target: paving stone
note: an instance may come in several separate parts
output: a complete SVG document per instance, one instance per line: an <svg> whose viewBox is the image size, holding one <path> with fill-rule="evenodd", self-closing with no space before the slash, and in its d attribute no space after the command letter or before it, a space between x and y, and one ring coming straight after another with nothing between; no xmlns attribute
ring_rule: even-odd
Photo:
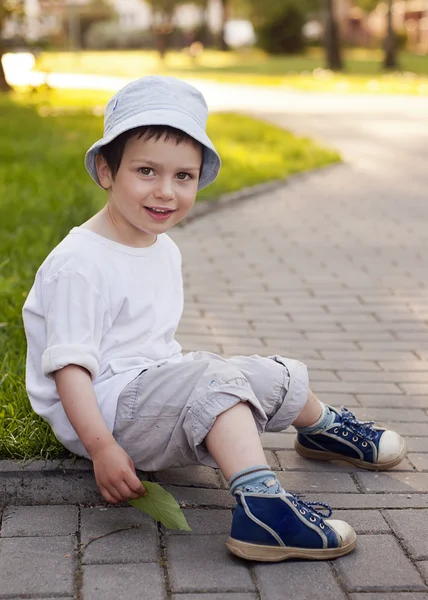
<svg viewBox="0 0 428 600"><path fill-rule="evenodd" d="M153 562L159 559L158 540L154 530L148 531L148 526L137 526L137 528L125 531L121 531L96 540L90 541L88 546L84 546L82 564L90 564L135 563Z"/></svg>
<svg viewBox="0 0 428 600"><path fill-rule="evenodd" d="M421 573L426 583L428 584L428 561L422 561L417 563L417 566Z"/></svg>
<svg viewBox="0 0 428 600"><path fill-rule="evenodd" d="M287 449L294 449L294 444L295 434L293 430L293 436L289 433L281 433L266 432L261 435L261 441L264 449L280 450Z"/></svg>
<svg viewBox="0 0 428 600"><path fill-rule="evenodd" d="M247 564L230 554L225 546L226 536L214 535L210 536L168 536L167 541L167 551L168 569L171 588L173 592L196 592L202 590L209 592L254 592L255 588Z"/></svg>
<svg viewBox="0 0 428 600"><path fill-rule="evenodd" d="M385 511L385 516L390 524L393 531L397 537L401 540L413 559L418 560L428 560L428 508L424 510L389 510Z"/></svg>
<svg viewBox="0 0 428 600"><path fill-rule="evenodd" d="M354 472L358 470L358 468L344 461L319 461L306 459L297 454L293 449L288 451L278 451L276 452L281 468L285 471L325 472L333 472L337 473L350 472Z"/></svg>
<svg viewBox="0 0 428 600"><path fill-rule="evenodd" d="M86 565L83 569L83 598L90 600L115 600L129 598L129 599L138 598L142 600L166 600L167 596L161 567L157 564L149 563L141 563L133 565L128 564L92 565Z"/></svg>
<svg viewBox="0 0 428 600"><path fill-rule="evenodd" d="M421 577L412 563L406 556L396 540L392 535L359 535L357 548L350 554L335 561L335 566L347 590L351 592L364 591L425 591L426 589ZM387 557L387 560L379 560L379 557Z"/></svg>
<svg viewBox="0 0 428 600"><path fill-rule="evenodd" d="M428 445L426 437L405 437L407 448L409 452L422 453L428 453Z"/></svg>
<svg viewBox="0 0 428 600"><path fill-rule="evenodd" d="M400 386L406 393L411 394L420 395L424 394L428 394L428 382L425 382L421 383L404 383L400 384ZM425 344L426 346L426 341Z"/></svg>
<svg viewBox="0 0 428 600"><path fill-rule="evenodd" d="M1 537L48 536L64 536L76 533L78 528L78 508L75 506L13 506L5 509L2 522Z"/></svg>
<svg viewBox="0 0 428 600"><path fill-rule="evenodd" d="M428 420L428 416L422 409L402 408L390 408L360 407L362 408L357 408L353 411L358 419L372 421L390 423L394 429L395 427L395 423L400 422L416 423L427 422Z"/></svg>
<svg viewBox="0 0 428 600"><path fill-rule="evenodd" d="M193 531L189 532L178 530L165 530L166 535L206 535L229 534L231 526L232 516L232 510L210 509L185 509L184 512L189 525Z"/></svg>
<svg viewBox="0 0 428 600"><path fill-rule="evenodd" d="M220 508L233 508L235 505L235 501L228 490L220 490L171 486L165 485L165 489L173 495L182 508L197 508L201 507Z"/></svg>
<svg viewBox="0 0 428 600"><path fill-rule="evenodd" d="M358 534L379 533L390 533L391 529L383 517L379 510L336 510L333 515L334 519L339 519L348 522L355 530Z"/></svg>
<svg viewBox="0 0 428 600"><path fill-rule="evenodd" d="M163 470L155 473L155 480L163 484L167 484L187 486L195 486L205 488L212 488L217 489L221 487L221 482L218 470L208 467L196 465Z"/></svg>
<svg viewBox="0 0 428 600"><path fill-rule="evenodd" d="M420 494L416 493L378 493L374 494L368 493L351 494L329 493L316 493L316 500L326 503L336 509L363 509L404 508L428 508L428 493L424 493ZM307 496L308 500L314 499Z"/></svg>
<svg viewBox="0 0 428 600"><path fill-rule="evenodd" d="M356 396L361 405L365 406L393 408L420 408L424 409L428 408L428 400L426 396L389 395L377 394L363 394L357 393Z"/></svg>
<svg viewBox="0 0 428 600"><path fill-rule="evenodd" d="M384 492L426 492L428 489L428 473L392 472L385 472L381 473L371 472L357 473L355 476L366 492L373 492L377 493Z"/></svg>
<svg viewBox="0 0 428 600"><path fill-rule="evenodd" d="M415 371L426 372L427 366L425 361L417 360L404 362L398 361L378 361L379 366L385 371L392 372L401 371L408 372Z"/></svg>
<svg viewBox="0 0 428 600"><path fill-rule="evenodd" d="M191 594L173 594L171 598L174 600L258 600L258 597L256 593L239 593L228 592L224 593L211 593Z"/></svg>
<svg viewBox="0 0 428 600"><path fill-rule="evenodd" d="M10 596L39 595L49 596L58 595L74 595L74 539L70 537L26 537L24 538L0 538L0 569L1 577L0 598L6 598Z"/></svg>
<svg viewBox="0 0 428 600"><path fill-rule="evenodd" d="M428 381L428 373L422 370L414 371L416 370L405 372L402 368L393 372L389 371L366 371L362 369L358 372L354 371L345 371L337 370L337 375L341 381L358 381L360 380L378 382L389 382L399 384L408 383L419 383Z"/></svg>
<svg viewBox="0 0 428 600"><path fill-rule="evenodd" d="M352 382L346 381L341 381L339 382L320 382L314 392L317 393L322 391L327 392L345 392L353 394L362 394L366 393L377 394L375 393L384 394L400 394L402 393L396 385L391 383L366 383L363 381Z"/></svg>
<svg viewBox="0 0 428 600"><path fill-rule="evenodd" d="M311 359L306 363L310 374L312 369L321 370L344 371L348 371L357 372L361 371L380 372L380 367L373 361L347 361L321 360ZM361 327L359 323L356 327ZM328 323L325 327L329 327Z"/></svg>
<svg viewBox="0 0 428 600"><path fill-rule="evenodd" d="M81 524L81 535L82 543L86 545L83 552L83 563L90 564L154 562L158 559L158 542L156 525L150 517L134 508L109 508L105 509L97 507L82 509ZM99 536L106 536L99 539L92 539Z"/></svg>
<svg viewBox="0 0 428 600"><path fill-rule="evenodd" d="M414 436L416 437L421 436L428 437L428 423L405 423L402 422L398 423L391 424L391 428L392 428L398 433L403 436ZM389 425L386 421L382 425Z"/></svg>
<svg viewBox="0 0 428 600"><path fill-rule="evenodd" d="M428 471L428 454L416 453L408 453L407 457L411 464L415 467L418 472L424 472ZM428 440L427 445L428 447Z"/></svg>
<svg viewBox="0 0 428 600"><path fill-rule="evenodd" d="M307 492L315 493L324 492L332 492L349 493L358 491L356 486L349 474L345 473L309 472L311 473L303 472L290 471L286 473L282 472L277 472L276 474L283 488L288 491L300 493Z"/></svg>
<svg viewBox="0 0 428 600"><path fill-rule="evenodd" d="M392 351L390 350L387 351L379 349L381 350L364 350L366 351L359 350L342 352L327 350L320 352L323 358L331 360L353 360L351 359L359 360L376 361L380 360L389 361L389 360L396 361L411 361L415 359L415 355L411 351L397 350Z"/></svg>
<svg viewBox="0 0 428 600"><path fill-rule="evenodd" d="M317 397L323 402L333 406L337 408L344 406L351 408L361 406L355 395L351 394L343 393L336 393L318 392Z"/></svg>
<svg viewBox="0 0 428 600"><path fill-rule="evenodd" d="M375 592L371 593L359 593L351 594L350 597L351 600L428 600L428 593L408 592L395 592L397 593L386 592L384 593L380 592L378 593Z"/></svg>
<svg viewBox="0 0 428 600"><path fill-rule="evenodd" d="M336 579L329 564L325 562L306 562L289 561L278 564L257 564L253 567L261 594L262 600L282 600L289 598L295 600L323 600L328 599L345 600L346 596Z"/></svg>

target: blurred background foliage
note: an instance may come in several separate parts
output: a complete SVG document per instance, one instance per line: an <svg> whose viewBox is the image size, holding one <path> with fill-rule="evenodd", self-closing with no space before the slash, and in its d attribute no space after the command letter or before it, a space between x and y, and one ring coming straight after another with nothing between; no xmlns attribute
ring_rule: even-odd
<svg viewBox="0 0 428 600"><path fill-rule="evenodd" d="M41 52L99 50L156 50L161 61L166 58L168 51L181 50L196 62L206 49L226 51L235 50L244 51L256 46L269 55L303 55L313 48L319 48L323 53L323 62L319 66L336 71L347 70L344 52L349 48L362 48L373 51L381 50L380 68L397 70L401 68L399 53L403 50L417 56L428 56L428 0L164 0L0 0L0 56L8 50L31 49L39 56ZM0 88L7 89L7 84L0 64ZM109 64L104 64L105 73L109 74Z"/></svg>

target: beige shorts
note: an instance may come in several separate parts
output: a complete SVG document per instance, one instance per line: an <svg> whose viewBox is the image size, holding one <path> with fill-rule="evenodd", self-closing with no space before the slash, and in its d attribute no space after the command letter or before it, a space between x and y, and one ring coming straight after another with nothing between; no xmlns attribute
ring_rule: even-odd
<svg viewBox="0 0 428 600"><path fill-rule="evenodd" d="M209 454L204 443L205 438L213 426L217 416L241 402L247 402L251 405L258 431L280 431L285 429L295 420L307 401L308 377L306 365L298 361L278 356L262 357L256 355L248 357L240 356L226 359L209 352L193 352L186 355L182 362L152 367L144 371L124 389L119 398L113 434L118 443L124 448L133 460L136 468L146 471L156 471L167 468L196 464L217 466Z"/></svg>

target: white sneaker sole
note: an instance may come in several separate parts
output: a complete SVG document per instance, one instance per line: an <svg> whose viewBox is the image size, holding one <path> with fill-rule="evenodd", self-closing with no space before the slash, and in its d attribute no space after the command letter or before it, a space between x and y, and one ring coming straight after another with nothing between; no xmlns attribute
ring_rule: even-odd
<svg viewBox="0 0 428 600"><path fill-rule="evenodd" d="M240 541L230 537L227 542L226 545L230 552L237 556L246 560L264 562L281 562L289 559L328 560L343 556L349 553L356 547L357 541L357 537L355 533L353 539L345 545L337 548L316 549L292 547L268 546L249 543Z"/></svg>
<svg viewBox="0 0 428 600"><path fill-rule="evenodd" d="M296 439L294 443L294 447L297 453L304 458L327 461L334 460L345 461L362 468L370 470L388 470L399 464L404 458L407 452L407 449L405 443L399 455L388 463L371 463L336 453L309 449L301 445Z"/></svg>

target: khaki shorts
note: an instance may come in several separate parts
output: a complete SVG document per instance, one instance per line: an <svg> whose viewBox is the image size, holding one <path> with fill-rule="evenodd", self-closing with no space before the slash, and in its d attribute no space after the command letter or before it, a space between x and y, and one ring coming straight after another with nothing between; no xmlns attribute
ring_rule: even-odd
<svg viewBox="0 0 428 600"><path fill-rule="evenodd" d="M226 359L209 352L193 352L185 355L183 361L155 366L144 371L124 389L119 398L113 434L119 445L123 447L133 460L136 468L146 471L155 471L167 468L196 464L201 464L213 467L217 466L207 451L204 440L213 426L217 416L241 402L247 402L251 405L258 431L280 431L285 429L295 420L307 401L308 377L306 365L298 361L277 356L263 357L256 355L248 357L238 356Z"/></svg>

